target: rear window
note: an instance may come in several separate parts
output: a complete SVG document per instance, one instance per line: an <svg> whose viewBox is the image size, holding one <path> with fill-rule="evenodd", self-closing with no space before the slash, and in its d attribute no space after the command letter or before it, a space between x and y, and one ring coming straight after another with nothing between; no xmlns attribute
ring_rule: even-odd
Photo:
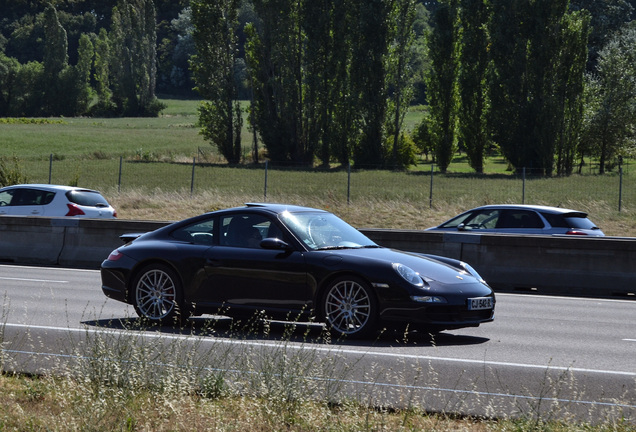
<svg viewBox="0 0 636 432"><path fill-rule="evenodd" d="M558 214L542 213L542 214L550 224L552 227L569 228L592 229L596 228L596 226L592 221L588 219L586 213L576 213Z"/></svg>
<svg viewBox="0 0 636 432"><path fill-rule="evenodd" d="M95 191L85 190L74 190L66 192L66 196L70 202L83 206L98 207L108 207L108 203L104 197L99 193Z"/></svg>

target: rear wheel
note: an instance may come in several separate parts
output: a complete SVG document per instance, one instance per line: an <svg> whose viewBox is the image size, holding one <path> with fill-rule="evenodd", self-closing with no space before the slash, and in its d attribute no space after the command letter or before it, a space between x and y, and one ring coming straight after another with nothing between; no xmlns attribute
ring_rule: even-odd
<svg viewBox="0 0 636 432"><path fill-rule="evenodd" d="M153 322L165 323L178 321L187 318L182 307L182 292L179 279L174 271L167 266L160 264L150 264L142 269L138 274L133 283L134 308L139 316L148 319Z"/></svg>
<svg viewBox="0 0 636 432"><path fill-rule="evenodd" d="M377 320L377 303L373 293L367 283L355 276L348 276L336 279L328 286L323 299L323 309L325 321L332 332L336 334L358 337L368 336L375 331Z"/></svg>

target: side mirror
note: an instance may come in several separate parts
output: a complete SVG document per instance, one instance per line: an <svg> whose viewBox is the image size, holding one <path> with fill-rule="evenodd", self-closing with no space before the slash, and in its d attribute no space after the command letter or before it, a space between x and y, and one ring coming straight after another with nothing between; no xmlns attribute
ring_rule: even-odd
<svg viewBox="0 0 636 432"><path fill-rule="evenodd" d="M460 231L465 231L466 229L466 227L464 223L460 223L457 227L457 230Z"/></svg>
<svg viewBox="0 0 636 432"><path fill-rule="evenodd" d="M260 243L261 248L271 250L287 250L291 249L289 245L281 239L275 238L264 238Z"/></svg>

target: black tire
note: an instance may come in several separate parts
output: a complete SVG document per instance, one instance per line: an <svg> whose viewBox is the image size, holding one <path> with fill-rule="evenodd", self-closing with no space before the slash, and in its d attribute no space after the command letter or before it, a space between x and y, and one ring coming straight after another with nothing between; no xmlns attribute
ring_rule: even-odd
<svg viewBox="0 0 636 432"><path fill-rule="evenodd" d="M183 306L183 297L181 285L179 278L173 270L167 266L162 264L150 264L142 269L135 278L132 287L133 305L138 315L155 323L178 323L188 318L185 312Z"/></svg>
<svg viewBox="0 0 636 432"><path fill-rule="evenodd" d="M353 276L347 276L336 279L328 286L322 299L322 310L324 319L330 331L336 335L344 335L350 337L366 337L375 332L378 319L377 301L374 294L368 284L360 278Z"/></svg>

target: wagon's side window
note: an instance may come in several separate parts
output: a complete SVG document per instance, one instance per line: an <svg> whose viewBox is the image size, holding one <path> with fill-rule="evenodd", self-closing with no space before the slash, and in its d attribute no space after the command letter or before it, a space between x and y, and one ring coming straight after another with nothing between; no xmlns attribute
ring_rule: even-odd
<svg viewBox="0 0 636 432"><path fill-rule="evenodd" d="M497 225L497 228L515 228L513 229L522 228L543 228L544 224L536 213L532 211L522 210L505 210Z"/></svg>
<svg viewBox="0 0 636 432"><path fill-rule="evenodd" d="M197 222L193 224L177 229L171 233L172 237L178 240L201 245L212 245L214 238L214 219L208 219L206 220Z"/></svg>

